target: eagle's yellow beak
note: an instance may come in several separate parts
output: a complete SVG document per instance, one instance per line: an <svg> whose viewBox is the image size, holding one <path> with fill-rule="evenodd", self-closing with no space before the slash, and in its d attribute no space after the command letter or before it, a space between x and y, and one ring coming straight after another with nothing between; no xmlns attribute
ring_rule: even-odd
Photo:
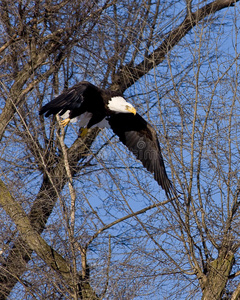
<svg viewBox="0 0 240 300"><path fill-rule="evenodd" d="M135 108L131 106L127 106L126 109L129 113L134 113L132 114L136 115L136 109Z"/></svg>

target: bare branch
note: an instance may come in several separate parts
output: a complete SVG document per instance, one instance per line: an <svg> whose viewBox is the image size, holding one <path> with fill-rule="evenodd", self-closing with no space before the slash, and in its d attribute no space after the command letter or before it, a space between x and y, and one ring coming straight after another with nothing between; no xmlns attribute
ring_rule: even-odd
<svg viewBox="0 0 240 300"><path fill-rule="evenodd" d="M216 0L212 2L199 9L195 12L190 15L187 15L182 23L175 29L171 31L161 44L161 45L145 58L142 62L135 66L132 65L132 64L124 66L115 76L115 86L118 82L118 89L124 91L132 85L143 76L147 74L151 70L158 65L165 59L166 55L188 32L202 20L208 16L230 6L234 6L239 0Z"/></svg>

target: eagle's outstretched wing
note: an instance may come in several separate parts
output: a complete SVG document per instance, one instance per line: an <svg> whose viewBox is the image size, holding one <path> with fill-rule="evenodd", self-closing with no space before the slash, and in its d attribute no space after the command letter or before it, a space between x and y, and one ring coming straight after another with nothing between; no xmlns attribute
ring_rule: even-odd
<svg viewBox="0 0 240 300"><path fill-rule="evenodd" d="M46 117L53 114L53 115L58 114L63 115L66 111L70 111L76 112L75 114L77 115L88 93L96 93L98 92L98 88L88 82L80 82L64 92L42 107L39 113L40 115L46 113Z"/></svg>
<svg viewBox="0 0 240 300"><path fill-rule="evenodd" d="M124 114L120 113L111 116L107 119L114 133L119 136L120 141L127 146L130 151L140 160L145 168L149 171L154 174L154 178L158 183L165 191L166 194L169 199L177 196L176 191L168 177L166 171L159 143L157 138L157 134L150 124L145 121L139 114L134 115L132 114Z"/></svg>

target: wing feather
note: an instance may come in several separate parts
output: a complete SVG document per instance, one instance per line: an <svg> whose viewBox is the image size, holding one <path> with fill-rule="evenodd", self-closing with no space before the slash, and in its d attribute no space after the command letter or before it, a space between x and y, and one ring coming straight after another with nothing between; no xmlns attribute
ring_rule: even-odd
<svg viewBox="0 0 240 300"><path fill-rule="evenodd" d="M166 171L162 155L160 146L158 141L156 132L151 125L146 122L139 114L134 115L132 114L127 114L120 113L111 116L108 120L111 127L114 133L119 136L120 141L127 146L130 151L141 161L144 167L154 175L154 178L158 183L165 191L166 194L169 199L177 195L176 191L168 177Z"/></svg>
<svg viewBox="0 0 240 300"><path fill-rule="evenodd" d="M79 110L85 98L85 94L90 86L92 90L97 89L95 86L87 82L80 82L64 92L42 107L39 113L40 115L46 113L45 117L47 117L52 114L54 115L58 113L62 116L66 111L70 110L69 111Z"/></svg>

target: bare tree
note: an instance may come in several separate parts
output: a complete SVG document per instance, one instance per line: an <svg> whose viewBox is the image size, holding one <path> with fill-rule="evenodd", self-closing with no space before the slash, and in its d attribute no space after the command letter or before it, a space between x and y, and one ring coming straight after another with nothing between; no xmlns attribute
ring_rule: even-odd
<svg viewBox="0 0 240 300"><path fill-rule="evenodd" d="M238 1L223 0L207 1L186 1L184 5L178 1L150 2L120 1L64 1L58 2L45 1L27 2L1 1L1 100L0 128L2 181L0 185L1 221L0 299L22 297L46 299L132 299L138 296L167 298L238 299L240 292L238 279L239 229L239 146L238 130L239 108L238 81L238 22L239 8ZM40 107L55 95L82 79L88 80L100 86L124 92L157 130L167 165L171 171L174 184L182 193L181 199L166 202L158 186L110 132L92 130L83 141L78 135L77 123L62 132L55 118L45 120L37 115Z"/></svg>

